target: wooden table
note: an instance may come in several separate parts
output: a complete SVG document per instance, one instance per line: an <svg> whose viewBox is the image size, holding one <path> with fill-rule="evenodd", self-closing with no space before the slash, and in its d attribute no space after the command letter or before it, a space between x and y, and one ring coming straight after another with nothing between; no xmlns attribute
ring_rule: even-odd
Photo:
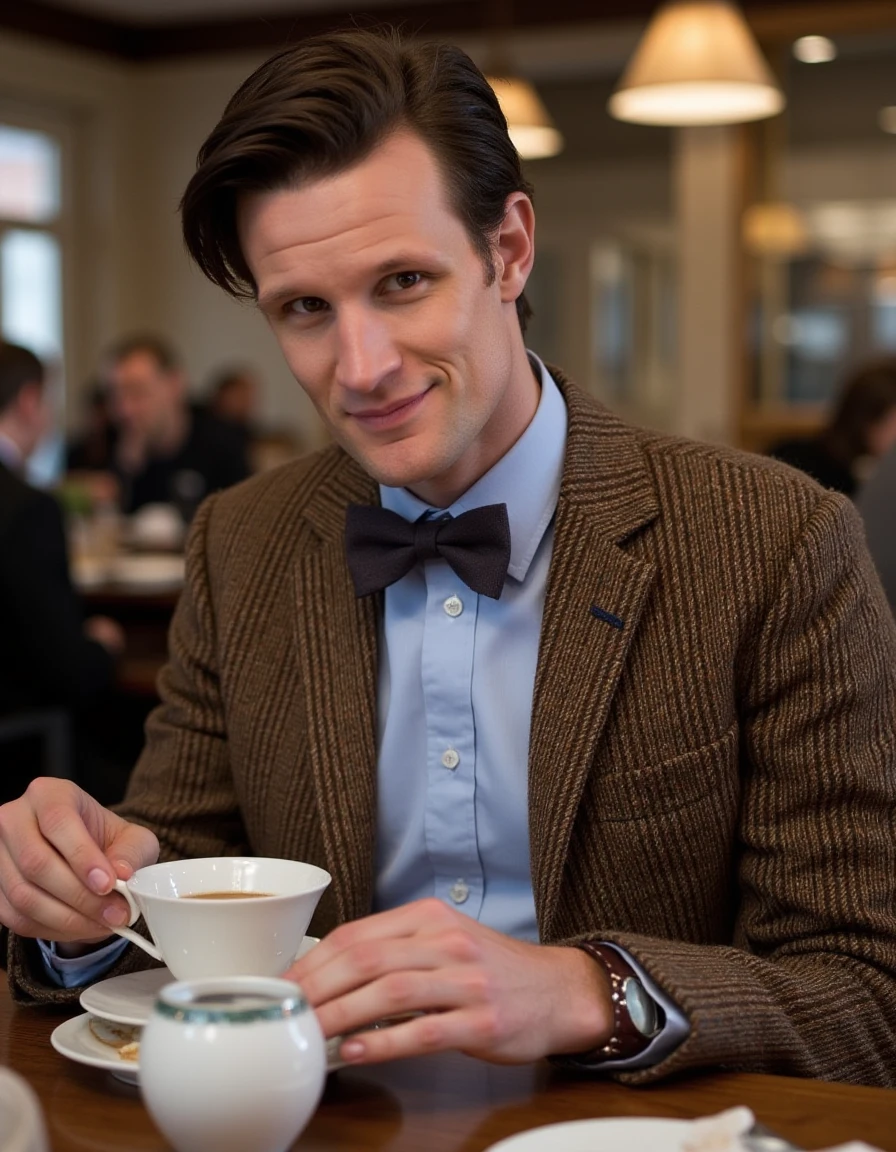
<svg viewBox="0 0 896 1152"><path fill-rule="evenodd" d="M809 1150L859 1138L888 1152L896 1152L896 1091L749 1074L703 1074L646 1088L627 1088L602 1078L589 1079L542 1064L501 1068L453 1054L362 1069L342 1070L329 1078L324 1097L309 1126L293 1147L302 1152L481 1152L500 1139L539 1125L589 1117L646 1116L690 1118L745 1103L768 1124ZM106 1073L69 1062L49 1046L50 1031L68 1014L42 1008L14 1008L5 985L0 988L0 1062L10 1065L29 1081L41 1099L54 1152L146 1152L168 1148L144 1109L137 1089L124 1085Z"/></svg>

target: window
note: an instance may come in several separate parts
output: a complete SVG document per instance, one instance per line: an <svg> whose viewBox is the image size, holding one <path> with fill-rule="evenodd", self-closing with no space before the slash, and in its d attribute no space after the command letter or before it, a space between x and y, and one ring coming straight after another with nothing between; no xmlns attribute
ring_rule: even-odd
<svg viewBox="0 0 896 1152"><path fill-rule="evenodd" d="M47 132L0 123L0 330L4 339L27 346L48 364L53 395L61 402L62 384L55 369L61 367L63 348L61 219L62 208L61 151L59 140ZM57 476L61 465L61 435L58 431L43 444L28 463L33 482L46 484ZM61 425L61 412L57 416L57 430Z"/></svg>

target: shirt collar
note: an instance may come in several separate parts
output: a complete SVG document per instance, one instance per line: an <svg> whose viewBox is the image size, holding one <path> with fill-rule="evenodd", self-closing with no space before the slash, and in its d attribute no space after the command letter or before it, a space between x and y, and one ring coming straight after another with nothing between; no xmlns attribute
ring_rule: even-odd
<svg viewBox="0 0 896 1152"><path fill-rule="evenodd" d="M535 415L521 437L495 465L446 510L454 516L473 508L495 503L506 503L511 537L511 558L507 573L518 581L524 580L534 555L555 512L561 484L568 422L565 402L543 362L534 353L528 352L529 360L541 383L541 396ZM436 511L405 488L379 486L382 505L413 522L429 511Z"/></svg>
<svg viewBox="0 0 896 1152"><path fill-rule="evenodd" d="M6 435L0 432L0 462L13 472L18 473L22 472L24 468L25 462L23 455L17 445Z"/></svg>

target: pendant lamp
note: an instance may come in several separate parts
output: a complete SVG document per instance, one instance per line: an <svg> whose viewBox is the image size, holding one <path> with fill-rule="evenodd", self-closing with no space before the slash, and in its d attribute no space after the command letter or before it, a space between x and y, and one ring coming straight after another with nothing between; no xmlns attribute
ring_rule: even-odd
<svg viewBox="0 0 896 1152"><path fill-rule="evenodd" d="M609 112L617 119L644 124L675 126L710 125L738 123L774 116L784 108L785 99L737 5L726 0L672 0L662 6L651 21L609 103Z"/></svg>

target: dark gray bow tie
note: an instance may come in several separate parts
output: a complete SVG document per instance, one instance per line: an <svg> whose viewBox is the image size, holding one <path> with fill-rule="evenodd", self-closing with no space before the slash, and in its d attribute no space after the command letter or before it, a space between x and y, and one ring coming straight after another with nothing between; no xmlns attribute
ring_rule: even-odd
<svg viewBox="0 0 896 1152"><path fill-rule="evenodd" d="M512 551L506 504L494 504L470 510L454 518L421 519L413 524L396 513L379 506L351 505L347 508L345 541L347 562L358 597L379 591L403 577L418 563L441 557L473 591L496 599L500 597Z"/></svg>

